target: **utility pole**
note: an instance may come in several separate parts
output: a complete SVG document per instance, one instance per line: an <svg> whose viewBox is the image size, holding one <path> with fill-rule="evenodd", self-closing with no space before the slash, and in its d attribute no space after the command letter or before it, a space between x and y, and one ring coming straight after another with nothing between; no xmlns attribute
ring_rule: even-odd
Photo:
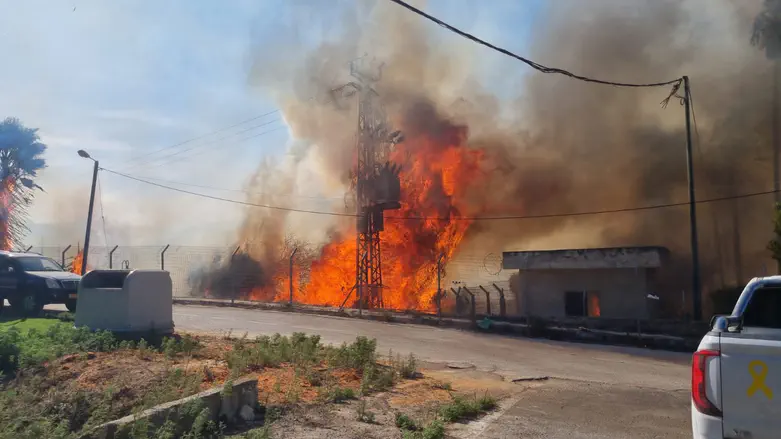
<svg viewBox="0 0 781 439"><path fill-rule="evenodd" d="M779 64L779 60L774 59L773 64L772 83L773 81L772 92L772 138L773 160L773 179L774 197L775 203L781 202L781 173L779 170L779 151L781 139L779 133L779 77L780 73Z"/></svg>
<svg viewBox="0 0 781 439"><path fill-rule="evenodd" d="M698 235L696 210L695 176L694 172L692 146L691 111L691 99L689 77L683 75L685 116L686 124L686 148L689 206L692 269L693 320L701 320L702 316L702 294L698 239Z"/></svg>
<svg viewBox="0 0 781 439"><path fill-rule="evenodd" d="M90 238L96 186L99 167L99 162L91 157L85 150L78 150L78 156L89 159L94 162L92 182L89 202L85 236L85 245L82 257L82 265L80 269L80 273L82 276L86 273L89 249Z"/></svg>

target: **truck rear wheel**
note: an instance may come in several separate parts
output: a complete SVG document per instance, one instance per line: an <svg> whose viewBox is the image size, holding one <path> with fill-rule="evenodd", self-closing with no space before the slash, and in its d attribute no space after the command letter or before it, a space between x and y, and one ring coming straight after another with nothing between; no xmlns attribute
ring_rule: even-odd
<svg viewBox="0 0 781 439"><path fill-rule="evenodd" d="M76 312L77 303L77 299L70 299L65 302L65 305L69 312L74 313Z"/></svg>

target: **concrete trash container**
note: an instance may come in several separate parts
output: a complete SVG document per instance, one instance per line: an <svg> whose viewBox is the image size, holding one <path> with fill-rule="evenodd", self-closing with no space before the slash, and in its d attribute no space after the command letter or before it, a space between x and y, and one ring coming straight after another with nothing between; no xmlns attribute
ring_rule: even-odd
<svg viewBox="0 0 781 439"><path fill-rule="evenodd" d="M80 281L78 293L79 302L75 315L75 326L88 326L92 330L109 330L116 333L141 335L151 332L162 335L172 333L174 328L172 314L172 281L168 272L161 270L95 270L85 274Z"/></svg>

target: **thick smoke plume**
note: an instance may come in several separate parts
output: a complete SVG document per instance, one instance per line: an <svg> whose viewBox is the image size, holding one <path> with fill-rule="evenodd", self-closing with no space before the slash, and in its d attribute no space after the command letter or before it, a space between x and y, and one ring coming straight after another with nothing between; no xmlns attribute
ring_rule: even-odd
<svg viewBox="0 0 781 439"><path fill-rule="evenodd" d="M383 78L374 85L394 127L411 136L460 132L459 148L480 153L477 172L461 183L458 200L442 199L441 206L457 206L459 216L536 215L606 210L686 201L685 135L683 110L675 96L665 110L658 103L670 94L670 88L630 89L583 83L561 76L545 75L456 36L386 1L344 3L339 24L315 47L295 43L278 51L264 46L256 52L252 83L275 97L298 143L289 161L279 172L261 165L254 188L277 194L275 205L352 212L349 204L337 198L349 188L357 121L355 101L330 92L350 80L348 62L363 57L384 62ZM752 21L761 4L740 0L554 0L545 3L533 27L528 56L541 63L604 79L628 82L655 82L687 75L691 78L696 120L695 151L697 197L703 199L772 189L770 135L771 81L769 61L749 44ZM673 268L668 285L674 294L689 287L688 209L684 207L600 215L472 222L454 256L509 250L606 246L660 245L671 249ZM764 248L770 233L771 196L699 205L701 252L708 287L740 282L760 272L767 258ZM239 237L257 261L277 261L288 233L324 244L350 230L353 220L259 209L249 211ZM308 18L318 13L303 5L292 22L312 27ZM501 90L485 79L501 74L514 88ZM315 205L301 196L337 197ZM420 159L410 150L407 164ZM291 34L304 31L291 24Z"/></svg>

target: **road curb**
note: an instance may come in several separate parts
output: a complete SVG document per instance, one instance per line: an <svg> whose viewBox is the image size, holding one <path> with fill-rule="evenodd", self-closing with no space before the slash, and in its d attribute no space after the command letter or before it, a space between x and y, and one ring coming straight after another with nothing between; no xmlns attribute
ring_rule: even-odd
<svg viewBox="0 0 781 439"><path fill-rule="evenodd" d="M449 317L439 318L433 315L417 314L388 311L369 311L365 310L361 313L354 309L344 309L283 303L254 302L238 300L225 300L198 298L180 298L173 298L173 304L224 307L265 310L360 319L391 323L414 324L464 330L482 333L490 333L531 338L541 338L559 341L571 341L584 343L629 346L678 352L694 352L699 342L699 338L656 334L635 333L554 326L539 327L522 323L495 321L486 329L478 327L476 321Z"/></svg>

